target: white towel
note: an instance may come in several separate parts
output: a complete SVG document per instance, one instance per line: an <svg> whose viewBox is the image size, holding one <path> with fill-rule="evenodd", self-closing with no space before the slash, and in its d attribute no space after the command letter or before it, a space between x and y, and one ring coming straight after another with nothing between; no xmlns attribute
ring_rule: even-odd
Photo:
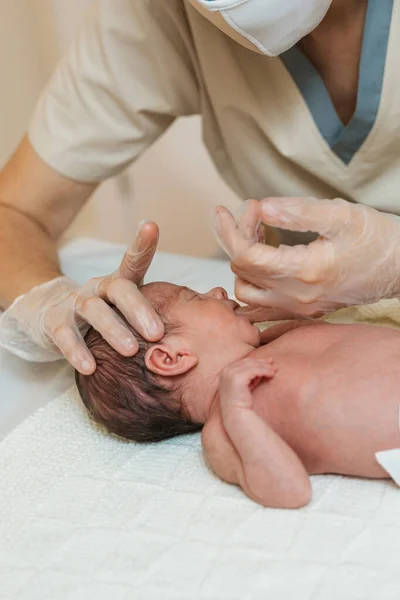
<svg viewBox="0 0 400 600"><path fill-rule="evenodd" d="M237 488L219 481L207 468L203 460L199 436L189 436L154 445L139 446L107 435L89 422L75 391L71 391L38 412L10 434L0 446L0 600L201 600L398 600L400 591L400 496L398 488L391 481L373 481L327 476L313 478L314 497L310 507L297 511L266 510L251 501Z"/></svg>

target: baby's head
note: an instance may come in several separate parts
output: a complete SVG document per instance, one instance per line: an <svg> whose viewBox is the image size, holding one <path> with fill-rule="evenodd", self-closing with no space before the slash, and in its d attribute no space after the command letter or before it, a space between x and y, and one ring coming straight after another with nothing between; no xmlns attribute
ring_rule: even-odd
<svg viewBox="0 0 400 600"><path fill-rule="evenodd" d="M225 367L249 354L259 343L259 332L245 317L236 313L237 304L228 298L224 289L216 288L205 294L199 294L187 288L165 283L153 283L142 287L141 291L151 303L165 324L165 335L159 343L148 342L133 330L139 344L139 351L134 357L123 357L106 342L96 330L90 329L85 340L97 363L97 369L92 375L86 376L76 373L76 380L81 397L93 419L117 435L139 442L155 442L178 435L198 431L207 419L211 405L217 393L220 373Z"/></svg>

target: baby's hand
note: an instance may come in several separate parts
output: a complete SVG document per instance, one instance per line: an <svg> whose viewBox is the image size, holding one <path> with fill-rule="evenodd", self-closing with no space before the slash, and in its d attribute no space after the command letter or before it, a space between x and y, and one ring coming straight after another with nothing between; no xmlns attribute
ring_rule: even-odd
<svg viewBox="0 0 400 600"><path fill-rule="evenodd" d="M246 358L240 360L224 369L221 376L219 388L221 408L223 414L234 408L247 409L251 409L253 405L252 393L262 380L264 378L272 379L277 371L271 358L262 359Z"/></svg>

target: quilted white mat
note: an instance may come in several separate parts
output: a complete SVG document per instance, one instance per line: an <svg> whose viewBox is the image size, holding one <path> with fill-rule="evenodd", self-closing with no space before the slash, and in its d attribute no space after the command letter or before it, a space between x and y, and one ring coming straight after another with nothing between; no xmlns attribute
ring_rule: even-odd
<svg viewBox="0 0 400 600"><path fill-rule="evenodd" d="M335 477L320 477L313 480L314 498L311 506L299 511L264 510L245 497L240 490L221 482L209 472L203 461L199 436L189 436L158 445L140 446L107 436L91 425L81 407L74 389L27 420L4 440L0 448L0 600L7 600L192 600L400 600L400 491L390 482L374 482Z"/></svg>

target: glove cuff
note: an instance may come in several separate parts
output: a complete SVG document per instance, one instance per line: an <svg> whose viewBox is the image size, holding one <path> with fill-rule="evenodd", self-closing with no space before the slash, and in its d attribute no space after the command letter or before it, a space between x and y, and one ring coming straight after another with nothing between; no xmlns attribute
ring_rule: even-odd
<svg viewBox="0 0 400 600"><path fill-rule="evenodd" d="M49 305L49 298L51 298L51 305L55 306L80 287L77 283L65 276L61 276L35 287L27 293L18 297L0 318L0 346L23 359L34 362L50 362L60 360L64 358L57 347L49 340L41 329L42 316Z"/></svg>

